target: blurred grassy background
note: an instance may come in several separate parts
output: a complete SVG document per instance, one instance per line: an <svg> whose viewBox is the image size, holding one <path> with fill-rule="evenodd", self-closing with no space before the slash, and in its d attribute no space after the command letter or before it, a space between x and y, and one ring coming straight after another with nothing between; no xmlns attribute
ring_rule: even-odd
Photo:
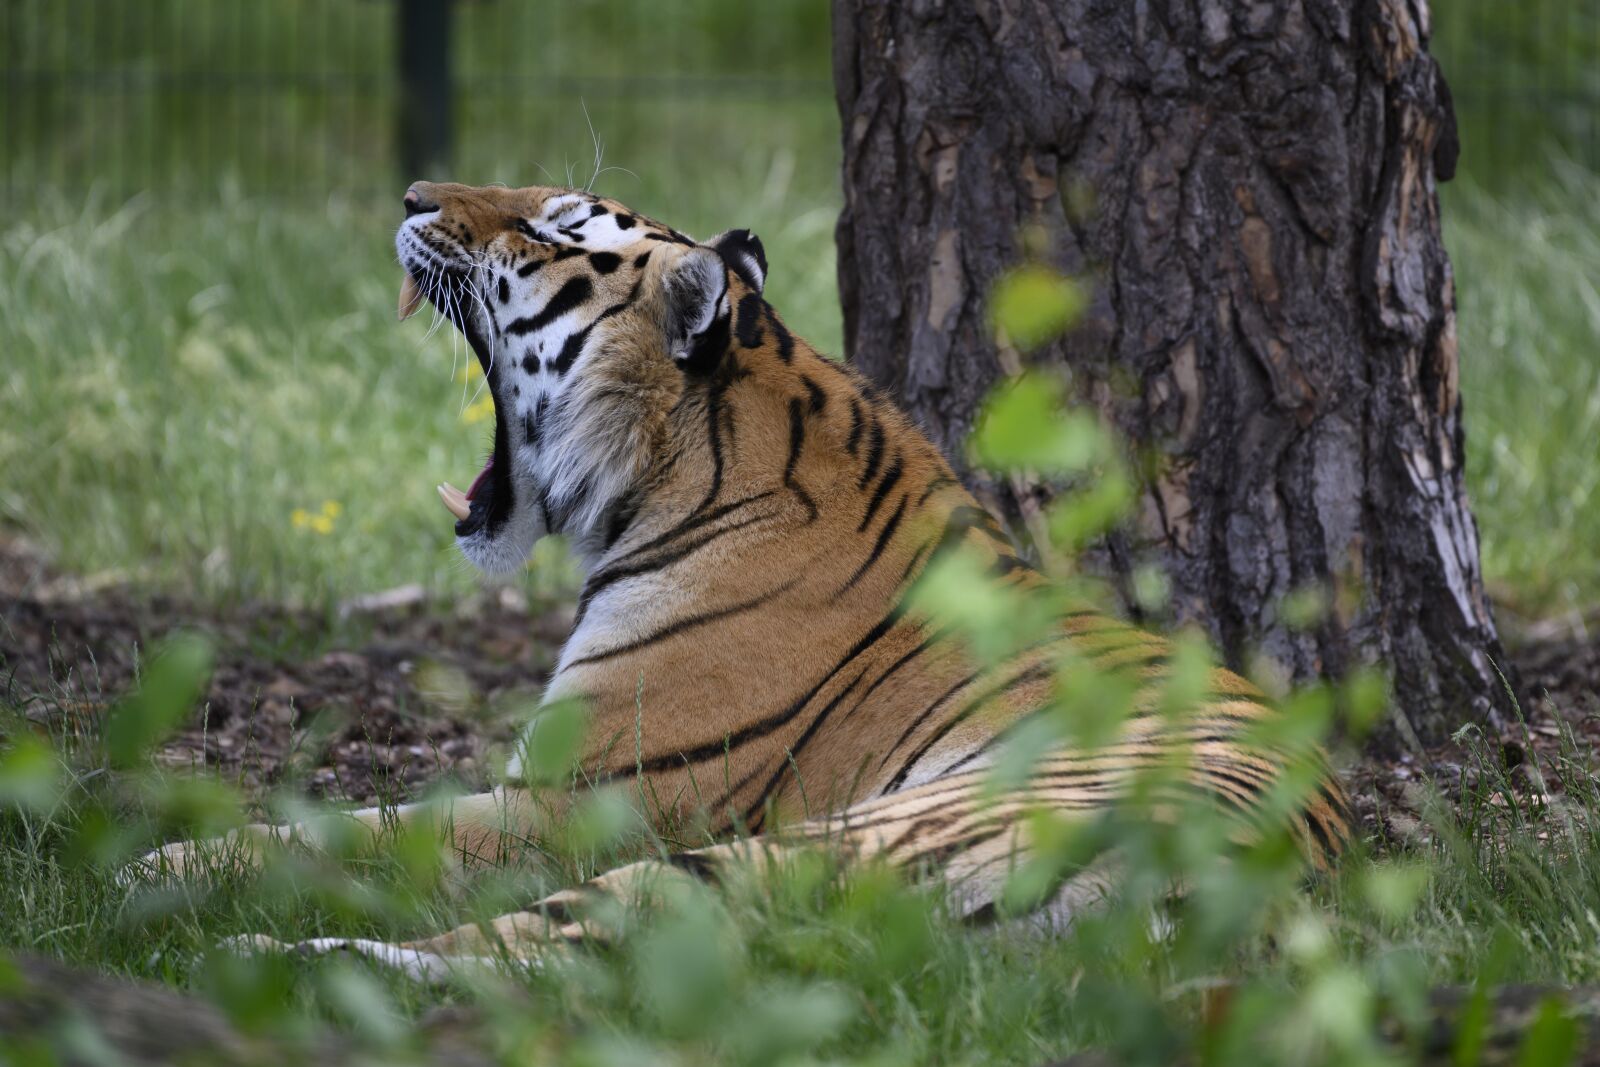
<svg viewBox="0 0 1600 1067"><path fill-rule="evenodd" d="M265 597L315 602L416 581L451 596L477 584L456 557L432 484L471 476L487 443L457 340L419 319L400 328L390 317L398 279L390 243L402 179L394 162L396 90L392 0L141 0L11 0L0 5L5 91L0 107L1 182L8 210L0 224L0 468L0 521L54 549L63 565L222 599ZM841 348L830 229L839 201L826 0L580 0L560 3L463 0L456 5L456 153L450 176L475 182L588 181L598 136L606 150L597 188L700 236L745 225L763 235L772 264L770 296L799 330L830 352ZM1457 94L1464 142L1462 178L1447 191L1446 226L1459 280L1471 480L1489 575L1500 597L1533 614L1591 602L1600 592L1600 475L1589 449L1600 414L1600 373L1590 355L1600 322L1596 105L1600 92L1600 1L1532 0L1513 9L1487 0L1454 0L1435 9L1435 45ZM526 578L540 592L570 579L553 551Z"/></svg>

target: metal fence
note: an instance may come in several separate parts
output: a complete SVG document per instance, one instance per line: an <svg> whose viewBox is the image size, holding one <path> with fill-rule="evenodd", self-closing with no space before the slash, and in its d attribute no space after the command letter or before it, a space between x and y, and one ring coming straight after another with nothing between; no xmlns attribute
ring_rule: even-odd
<svg viewBox="0 0 1600 1067"><path fill-rule="evenodd" d="M4 90L0 105L0 188L13 197L36 188L196 194L355 195L392 190L401 177L459 175L478 180L526 180L532 168L589 176L596 137L604 140L608 159L675 172L685 156L723 148L736 152L786 136L836 152L828 46L828 0L76 0L0 0L0 51Z"/></svg>
<svg viewBox="0 0 1600 1067"><path fill-rule="evenodd" d="M837 136L829 75L828 0L0 0L0 47L4 92L0 105L0 185L9 200L36 190L174 194L387 195L406 177L447 173L476 180L526 180L538 166L562 181L569 166L582 178L592 165L593 131L605 139L610 161L648 165L679 180L699 158L785 142L822 175L836 158ZM1434 47L1455 90L1463 132L1463 172L1489 185L1507 181L1557 153L1600 167L1600 0L1440 0L1434 11Z"/></svg>

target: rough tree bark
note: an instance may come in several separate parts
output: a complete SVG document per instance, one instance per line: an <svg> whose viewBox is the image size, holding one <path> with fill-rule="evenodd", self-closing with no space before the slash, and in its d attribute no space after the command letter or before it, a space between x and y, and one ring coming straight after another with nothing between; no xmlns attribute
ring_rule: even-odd
<svg viewBox="0 0 1600 1067"><path fill-rule="evenodd" d="M1053 263L1092 282L1094 298L1084 322L1033 360L1070 369L1071 380L1153 461L1134 523L1093 554L1092 565L1124 582L1143 561L1158 561L1169 575L1174 619L1201 621L1236 667L1263 651L1297 678L1338 675L1355 662L1384 662L1394 673L1398 716L1379 742L1438 741L1459 724L1503 715L1502 652L1482 587L1476 528L1465 497L1453 279L1441 237L1436 182L1450 177L1458 153L1448 90L1427 48L1430 15L1422 0L835 0L835 73L843 129L845 207L837 232L847 351L857 366L892 393L957 462L978 401L1004 370L985 316L985 295L996 276L1023 258L1019 233L1026 223L1044 227ZM1282 616L1286 594L1320 586L1335 608L1321 627L1296 632ZM1014 519L1021 504L1014 488L965 471L970 483Z"/></svg>

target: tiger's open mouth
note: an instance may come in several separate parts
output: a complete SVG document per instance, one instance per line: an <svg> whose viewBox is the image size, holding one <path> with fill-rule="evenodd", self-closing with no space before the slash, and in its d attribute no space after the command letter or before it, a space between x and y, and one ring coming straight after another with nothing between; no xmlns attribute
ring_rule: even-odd
<svg viewBox="0 0 1600 1067"><path fill-rule="evenodd" d="M405 273L400 292L398 314L401 322L413 315L425 299L462 334L478 360L495 410L495 432L491 453L465 493L446 480L435 487L445 507L456 520L455 536L468 537L485 529L491 536L505 521L511 512L515 494L509 476L508 448L495 380L496 369L486 334L489 325L481 321L482 298L469 290L470 280L467 270L442 262L431 262L420 255L404 257Z"/></svg>

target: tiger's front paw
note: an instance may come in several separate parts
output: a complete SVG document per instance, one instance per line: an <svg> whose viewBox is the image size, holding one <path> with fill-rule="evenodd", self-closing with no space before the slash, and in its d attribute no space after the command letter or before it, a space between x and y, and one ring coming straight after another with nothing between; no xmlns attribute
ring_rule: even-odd
<svg viewBox="0 0 1600 1067"><path fill-rule="evenodd" d="M276 836L274 827L256 823L218 838L174 842L147 853L127 865L120 875L124 883L174 880L179 881L222 874L237 874L260 869L263 847Z"/></svg>
<svg viewBox="0 0 1600 1067"><path fill-rule="evenodd" d="M398 970L412 979L428 983L443 983L464 969L492 972L500 962L492 957L469 956L449 957L412 946L361 939L337 938L318 938L286 943L260 933L231 937L218 944L219 949L243 957L280 954L306 958L338 954L348 955Z"/></svg>

